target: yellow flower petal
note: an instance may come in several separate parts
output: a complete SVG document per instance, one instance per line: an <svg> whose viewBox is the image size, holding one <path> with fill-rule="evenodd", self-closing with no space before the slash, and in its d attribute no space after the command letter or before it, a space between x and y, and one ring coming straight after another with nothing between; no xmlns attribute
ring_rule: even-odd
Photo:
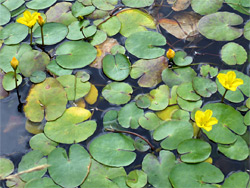
<svg viewBox="0 0 250 188"><path fill-rule="evenodd" d="M214 125L218 123L218 121L215 117L211 117L211 119L207 122L206 126L210 126Z"/></svg>
<svg viewBox="0 0 250 188"><path fill-rule="evenodd" d="M212 126L208 127L204 127L202 128L209 132L210 131L212 130Z"/></svg>
<svg viewBox="0 0 250 188"><path fill-rule="evenodd" d="M205 116L204 119L207 121L211 118L213 113L212 110L207 110L204 112Z"/></svg>
<svg viewBox="0 0 250 188"><path fill-rule="evenodd" d="M226 73L228 74L226 75L228 78L228 80L233 81L231 80L235 80L236 76L235 72L234 71L230 71Z"/></svg>
<svg viewBox="0 0 250 188"><path fill-rule="evenodd" d="M27 10L26 10L23 15L25 16L23 17L27 20L31 19L31 13Z"/></svg>

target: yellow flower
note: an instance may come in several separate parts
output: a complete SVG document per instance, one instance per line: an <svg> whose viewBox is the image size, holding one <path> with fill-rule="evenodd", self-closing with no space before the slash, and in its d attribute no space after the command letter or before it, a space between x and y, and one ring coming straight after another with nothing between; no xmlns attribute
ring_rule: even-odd
<svg viewBox="0 0 250 188"><path fill-rule="evenodd" d="M222 85L225 88L232 91L236 91L236 90L238 86L243 84L244 83L242 79L238 78L236 78L236 75L234 71L230 71L228 72L226 73L228 74L219 73L217 77L219 81Z"/></svg>
<svg viewBox="0 0 250 188"><path fill-rule="evenodd" d="M14 70L16 70L17 66L19 65L19 61L14 57L13 57L10 63Z"/></svg>
<svg viewBox="0 0 250 188"><path fill-rule="evenodd" d="M201 111L198 110L195 114L195 121L197 126L206 130L206 131L210 131L212 130L212 126L218 123L218 120L214 117L212 117L213 112L211 111L213 110L206 110L205 112Z"/></svg>
<svg viewBox="0 0 250 188"><path fill-rule="evenodd" d="M169 49L166 54L167 58L169 59L173 59L175 55L175 51L171 49Z"/></svg>
<svg viewBox="0 0 250 188"><path fill-rule="evenodd" d="M18 19L17 18L17 22L25 25L31 28L35 25L38 19L38 16L40 16L40 13L36 12L32 13L32 14L27 10L26 10L23 15L24 15L24 16Z"/></svg>
<svg viewBox="0 0 250 188"><path fill-rule="evenodd" d="M43 26L45 22L42 17L42 16L39 15L38 18L38 22L41 27Z"/></svg>

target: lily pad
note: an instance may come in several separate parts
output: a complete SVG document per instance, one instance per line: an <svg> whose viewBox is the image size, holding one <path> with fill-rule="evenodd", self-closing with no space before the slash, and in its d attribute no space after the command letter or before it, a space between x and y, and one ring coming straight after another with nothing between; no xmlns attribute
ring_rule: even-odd
<svg viewBox="0 0 250 188"><path fill-rule="evenodd" d="M116 55L117 53L124 54L125 54L126 51L124 47L120 45L116 45L112 47L110 52L111 52L112 55Z"/></svg>
<svg viewBox="0 0 250 188"><path fill-rule="evenodd" d="M81 28L85 28L84 29L90 24L89 20L83 20L81 21L75 21L71 23L68 27L69 31L67 35L67 39L72 40L79 40L84 38L82 31L81 33ZM86 35L86 32L85 33Z"/></svg>
<svg viewBox="0 0 250 188"><path fill-rule="evenodd" d="M118 105L122 104L126 104L130 99L133 92L133 91L132 87L129 84L125 83L113 82L108 84L103 88L102 93L103 97L109 102L113 104L117 104Z"/></svg>
<svg viewBox="0 0 250 188"><path fill-rule="evenodd" d="M27 120L25 124L25 127L26 131L27 131L32 134L36 134L43 133L44 128L45 124L44 122L33 122L29 120Z"/></svg>
<svg viewBox="0 0 250 188"><path fill-rule="evenodd" d="M224 62L229 65L236 65L236 64L240 65L245 63L247 59L247 53L244 48L240 45L236 43L232 42L231 42L224 45L221 50L221 57Z"/></svg>
<svg viewBox="0 0 250 188"><path fill-rule="evenodd" d="M132 188L140 188L144 187L147 183L147 174L144 172L140 170L134 170L130 172L127 177L126 180L127 185Z"/></svg>
<svg viewBox="0 0 250 188"><path fill-rule="evenodd" d="M0 25L4 25L8 23L10 21L11 17L11 15L9 9L4 6L5 5L0 4Z"/></svg>
<svg viewBox="0 0 250 188"><path fill-rule="evenodd" d="M130 35L127 39L125 43L126 48L128 51L130 53L139 58L148 59L153 59L162 56L165 52L165 50L161 48L156 47L159 46L163 46L166 44L166 40L164 36L159 33L151 31L140 31L142 32L137 32Z"/></svg>
<svg viewBox="0 0 250 188"><path fill-rule="evenodd" d="M67 69L65 69L59 66L56 62L56 60L52 60L47 66L48 67L46 67L48 71L52 74L57 76L70 75L72 74L73 70Z"/></svg>
<svg viewBox="0 0 250 188"><path fill-rule="evenodd" d="M4 39L4 44L9 45L18 44L26 38L28 34L28 27L22 24L18 23L10 23L2 29L0 31L0 39Z"/></svg>
<svg viewBox="0 0 250 188"><path fill-rule="evenodd" d="M205 15L217 12L222 6L223 4L223 0L192 0L191 3L192 9L196 12L202 15Z"/></svg>
<svg viewBox="0 0 250 188"><path fill-rule="evenodd" d="M57 54L56 61L57 63L64 68L73 69L78 68L82 68L88 65L92 62L93 62L96 57L96 55L97 53L95 48L90 44L86 42L80 41L68 41L70 42L66 42L59 46L56 51L56 56Z"/></svg>
<svg viewBox="0 0 250 188"><path fill-rule="evenodd" d="M120 32L123 36L127 37L134 33L144 31L148 30L146 28L152 29L156 29L156 26L153 17L152 17L148 14L137 9L126 9L121 11L115 16L117 16L121 23L121 28Z"/></svg>
<svg viewBox="0 0 250 188"><path fill-rule="evenodd" d="M106 32L100 31L102 30L97 30L95 34L95 36L94 34L90 43L94 46L102 44L105 40L106 42L107 36Z"/></svg>
<svg viewBox="0 0 250 188"><path fill-rule="evenodd" d="M118 129L119 125L121 127L118 122L117 119L118 115L118 111L114 110L110 110L106 112L103 118L103 127L106 128L114 129L118 130L119 128Z"/></svg>
<svg viewBox="0 0 250 188"><path fill-rule="evenodd" d="M130 74L131 78L136 79L140 77L140 78L138 81L139 86L144 87L153 87L160 83L162 81L161 74L164 69L168 67L168 63L166 57L162 56L161 57L154 59L150 60L146 60L142 59L137 61L132 65L132 69Z"/></svg>
<svg viewBox="0 0 250 188"><path fill-rule="evenodd" d="M25 186L25 188L35 188L33 187L40 188L60 188L60 186L56 185L53 181L52 179L45 177L43 178L35 179L28 182Z"/></svg>
<svg viewBox="0 0 250 188"><path fill-rule="evenodd" d="M250 126L250 111L249 111L245 114L244 119L244 124L248 126Z"/></svg>
<svg viewBox="0 0 250 188"><path fill-rule="evenodd" d="M187 121L170 120L172 121L167 121L164 123L154 131L153 136L153 138L157 141L163 140L161 143L161 147L165 149L172 150L176 149L181 142L187 139L192 138L193 134L193 128L191 124Z"/></svg>
<svg viewBox="0 0 250 188"><path fill-rule="evenodd" d="M211 184L223 182L224 176L220 169L206 162L202 163L194 164L190 164L180 163L174 166L169 176L170 181L174 188L175 187L212 187L212 185Z"/></svg>
<svg viewBox="0 0 250 188"><path fill-rule="evenodd" d="M249 182L249 174L246 172L233 172L235 173L230 174L230 176L226 178L222 186L221 187L221 188L236 187L247 187L247 185Z"/></svg>
<svg viewBox="0 0 250 188"><path fill-rule="evenodd" d="M199 77L195 77L193 80L193 87L194 91L203 97L209 97L213 94L217 92L217 87L216 83L211 80L207 78Z"/></svg>
<svg viewBox="0 0 250 188"><path fill-rule="evenodd" d="M10 91L16 88L14 73L15 72L8 72L8 73L4 75L2 82L3 87L6 91ZM17 86L19 86L22 82L22 76L18 74L16 74L17 78Z"/></svg>
<svg viewBox="0 0 250 188"><path fill-rule="evenodd" d="M6 158L0 158L0 179L3 179L7 176L11 174L14 170L14 165L11 160L10 160Z"/></svg>
<svg viewBox="0 0 250 188"><path fill-rule="evenodd" d="M135 139L134 143L135 149L141 152L144 152L150 149L150 147L147 142L142 139L138 137L139 138Z"/></svg>
<svg viewBox="0 0 250 188"><path fill-rule="evenodd" d="M194 59L190 56L187 56L187 53L183 51L178 51L175 53L174 60L173 58L174 63L178 66L186 66L191 64L193 60Z"/></svg>
<svg viewBox="0 0 250 188"><path fill-rule="evenodd" d="M211 148L210 144L202 140L198 139L188 139L179 144L177 150L180 155L181 153L181 159L183 162L190 163L196 163L201 162L207 159L209 156L211 152Z"/></svg>
<svg viewBox="0 0 250 188"><path fill-rule="evenodd" d="M245 24L244 29L244 37L248 40L250 40L250 21L249 21Z"/></svg>
<svg viewBox="0 0 250 188"><path fill-rule="evenodd" d="M112 17L105 22L100 25L99 28L108 34L108 36L113 36L117 34L120 30L121 28L121 24L118 18L114 16Z"/></svg>
<svg viewBox="0 0 250 188"><path fill-rule="evenodd" d="M60 83L53 78L47 78L45 81L32 87L27 98L27 102L25 106L24 105L24 110L26 117L30 120L34 122L40 122L44 119L44 115L46 120L51 121L56 119L62 115L66 108L67 100L66 93Z"/></svg>
<svg viewBox="0 0 250 188"><path fill-rule="evenodd" d="M96 7L101 10L112 10L116 7L115 6L118 2L118 0L92 0L92 4Z"/></svg>
<svg viewBox="0 0 250 188"><path fill-rule="evenodd" d="M242 35L243 31L243 30L238 28L232 27L237 25L242 24L243 20L242 17L234 13L226 12L219 12L211 14L205 16L201 18L198 24L198 28L200 33L206 37L206 38L211 39L218 41L230 41L238 38Z"/></svg>
<svg viewBox="0 0 250 188"><path fill-rule="evenodd" d="M178 86L177 91L178 96L185 100L190 101L197 101L201 99L201 97L194 92L196 91L194 91L192 82L185 82L187 83L182 83L182 84Z"/></svg>
<svg viewBox="0 0 250 188"><path fill-rule="evenodd" d="M225 0L225 4L226 3L234 9L239 12L247 15L250 15L250 8L248 2L249 4L248 0Z"/></svg>
<svg viewBox="0 0 250 188"><path fill-rule="evenodd" d="M146 112L148 113L144 114L145 115L139 118L139 122L140 126L144 128L145 129L150 130L154 130L160 126L163 122L158 117L155 113L151 112Z"/></svg>
<svg viewBox="0 0 250 188"><path fill-rule="evenodd" d="M72 107L68 109L67 109L63 115L59 118L54 121L48 122L46 124L44 130L45 135L52 140L61 143L72 144L81 142L85 140L92 135L95 131L97 126L96 122L92 120L86 121L91 115L91 112L83 108L77 107Z"/></svg>
<svg viewBox="0 0 250 188"><path fill-rule="evenodd" d="M170 173L171 170L175 164L175 155L171 152L163 150L161 150L159 156L159 160L156 156L152 154L147 154L144 158L142 163L142 167L143 171L147 173L148 177L148 182L153 186L156 188L170 188L172 187L168 177Z"/></svg>
<svg viewBox="0 0 250 188"><path fill-rule="evenodd" d="M137 106L140 108L148 108L151 104L151 102L149 96L145 94L141 95L139 95L136 97L136 101L135 101Z"/></svg>
<svg viewBox="0 0 250 188"><path fill-rule="evenodd" d="M139 125L138 121L140 117L144 115L144 111L136 106L135 102L130 102L132 103L127 104L123 107L121 109L118 113L118 120L121 126L125 128L129 128L136 129L140 126Z"/></svg>
<svg viewBox="0 0 250 188"><path fill-rule="evenodd" d="M169 87L166 85L162 85L155 89L150 91L149 96L151 102L151 106L150 104L149 109L157 111L165 109L168 105L169 101Z"/></svg>
<svg viewBox="0 0 250 188"><path fill-rule="evenodd" d="M26 183L23 181L22 181L20 177L16 177L10 180L8 180L6 181L6 185L11 188L13 187L16 188L24 188L24 187Z"/></svg>
<svg viewBox="0 0 250 188"><path fill-rule="evenodd" d="M39 83L43 82L46 78L46 76L45 72L41 71L36 71L32 73L30 77L30 81L34 83Z"/></svg>
<svg viewBox="0 0 250 188"><path fill-rule="evenodd" d="M171 117L172 120L184 120L189 121L190 120L190 116L189 112L188 112L184 110L179 109L175 111L174 111Z"/></svg>
<svg viewBox="0 0 250 188"><path fill-rule="evenodd" d="M219 103L210 103L212 104L208 104L203 107L203 111L209 109L213 111L213 118L214 116L218 120L218 124L214 125L212 130L208 132L205 130L202 131L207 135L209 139L213 140L215 142L223 144L230 144L236 141L237 137L235 134L243 135L246 131L246 127L243 122L243 118L239 111L237 111L232 107L225 104Z"/></svg>
<svg viewBox="0 0 250 188"><path fill-rule="evenodd" d="M137 155L133 152L135 149L133 143L134 141L129 137L122 134L115 133L112 133L108 134L102 135L94 139L91 143L89 147L89 150L93 158L99 162L106 165L114 167L127 166L131 164L135 159ZM102 149L105 148L105 150Z"/></svg>
<svg viewBox="0 0 250 188"><path fill-rule="evenodd" d="M145 1L137 0L122 0L122 3L127 6L129 7L133 7L137 8L149 6L153 4L154 0L143 0Z"/></svg>
<svg viewBox="0 0 250 188"><path fill-rule="evenodd" d="M103 71L107 77L113 80L117 81L121 81L125 79L129 76L131 64L129 60L125 55L119 53L114 56L109 54L104 57L102 63L103 61Z"/></svg>
<svg viewBox="0 0 250 188"><path fill-rule="evenodd" d="M211 78L215 77L218 73L218 68L212 67L209 65L202 65L200 69L200 73L203 77L207 77L209 76Z"/></svg>
<svg viewBox="0 0 250 188"><path fill-rule="evenodd" d="M200 108L202 104L202 100L194 101L189 101L185 100L180 97L178 97L177 100L177 102L181 109L191 112L192 111L196 108Z"/></svg>
<svg viewBox="0 0 250 188"><path fill-rule="evenodd" d="M168 3L172 5L172 9L175 11L179 11L184 10L188 8L191 2L191 0L167 0Z"/></svg>
<svg viewBox="0 0 250 188"><path fill-rule="evenodd" d="M26 5L28 8L37 10L44 9L45 9L52 6L57 0L33 0L28 2L27 1Z"/></svg>
<svg viewBox="0 0 250 188"><path fill-rule="evenodd" d="M77 1L72 5L72 13L75 17L84 16L91 14L95 9L95 7L93 6L85 6L81 3Z"/></svg>
<svg viewBox="0 0 250 188"><path fill-rule="evenodd" d="M58 184L64 187L76 187L80 185L88 175L88 170L90 166L91 160L89 155L87 151L81 146L77 144L75 144L70 147L69 151L69 155L67 155L66 151L62 148L58 148L51 152L48 156L48 162L51 166L48 169L50 175L53 180Z"/></svg>
<svg viewBox="0 0 250 188"><path fill-rule="evenodd" d="M24 0L6 0L2 3L1 1L2 5L3 5L7 8L8 8L9 11L12 11L17 9L22 6L25 2Z"/></svg>
<svg viewBox="0 0 250 188"><path fill-rule="evenodd" d="M238 136L237 137L235 142L229 145L226 145L218 144L218 150L226 156L231 159L241 161L245 160L249 155L249 149L247 144L242 137Z"/></svg>

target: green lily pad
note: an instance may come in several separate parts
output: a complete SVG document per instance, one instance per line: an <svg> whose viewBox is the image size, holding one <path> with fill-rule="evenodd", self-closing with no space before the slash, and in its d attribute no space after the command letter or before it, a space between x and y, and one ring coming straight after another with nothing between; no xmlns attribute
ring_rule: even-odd
<svg viewBox="0 0 250 188"><path fill-rule="evenodd" d="M9 91L10 91L16 88L14 73L15 72L8 72L8 73L4 75L2 82L2 83L4 90ZM17 86L19 86L22 82L22 76L18 74L16 74L17 78Z"/></svg>
<svg viewBox="0 0 250 188"><path fill-rule="evenodd" d="M44 45L53 45L58 43L63 40L66 36L68 32L68 28L63 24L59 23L45 23L43 26L44 41ZM41 28L39 26L34 32L33 36L36 38L35 41L38 44L42 44L41 32Z"/></svg>
<svg viewBox="0 0 250 188"><path fill-rule="evenodd" d="M59 144L49 139L42 133L35 135L31 138L29 142L30 146L33 150L38 150L42 152L44 156L45 155L48 155L52 151L57 148L55 147Z"/></svg>
<svg viewBox="0 0 250 188"><path fill-rule="evenodd" d="M244 124L248 126L250 126L250 111L249 111L245 114L244 119Z"/></svg>
<svg viewBox="0 0 250 188"><path fill-rule="evenodd" d="M144 152L150 149L150 147L147 142L142 139L138 137L137 138L136 140L135 138L134 145L135 149L141 152Z"/></svg>
<svg viewBox="0 0 250 188"><path fill-rule="evenodd" d="M187 121L169 120L171 121L167 121L164 123L154 131L153 136L153 138L157 141L163 140L161 143L161 147L165 149L172 150L176 149L181 142L187 139L192 138L193 134L193 128L191 124Z"/></svg>
<svg viewBox="0 0 250 188"><path fill-rule="evenodd" d="M172 120L182 120L189 121L190 120L190 116L189 112L188 112L184 110L179 109L175 111L174 111L171 117Z"/></svg>
<svg viewBox="0 0 250 188"><path fill-rule="evenodd" d="M81 146L77 144L75 144L70 147L69 151L69 155L67 155L66 151L62 148L58 148L52 151L48 156L48 164L52 165L48 168L48 170L50 175L53 180L58 184L64 187L76 187L80 185L88 175L88 170L90 166L91 162L90 156L89 155L87 151Z"/></svg>
<svg viewBox="0 0 250 188"><path fill-rule="evenodd" d="M248 2L249 4L248 0L225 0L225 4L226 3L234 9L239 12L247 15L250 15L250 8Z"/></svg>
<svg viewBox="0 0 250 188"><path fill-rule="evenodd" d="M39 83L43 82L46 78L46 76L45 72L41 71L36 71L32 73L30 77L30 81L34 83Z"/></svg>
<svg viewBox="0 0 250 188"><path fill-rule="evenodd" d="M95 9L95 7L93 6L85 6L81 3L77 1L72 5L72 13L75 17L84 16L91 14Z"/></svg>
<svg viewBox="0 0 250 188"><path fill-rule="evenodd" d="M221 50L221 57L224 62L229 65L236 65L236 64L240 65L245 63L247 59L247 53L244 48L240 45L236 43L232 42L231 42L224 45Z"/></svg>
<svg viewBox="0 0 250 188"><path fill-rule="evenodd" d="M103 88L102 93L103 97L109 102L113 104L117 104L118 105L122 104L126 104L130 99L133 92L133 91L132 87L129 84L125 83L113 82L108 84Z"/></svg>
<svg viewBox="0 0 250 188"><path fill-rule="evenodd" d="M95 11L91 13L91 14L86 17L89 19L94 19L92 20L101 19L109 15L109 11L102 10L96 9L95 10Z"/></svg>
<svg viewBox="0 0 250 188"><path fill-rule="evenodd" d="M246 106L249 110L250 108L250 99L249 97L246 101Z"/></svg>
<svg viewBox="0 0 250 188"><path fill-rule="evenodd" d="M188 139L179 144L177 150L180 155L181 153L181 159L183 162L190 163L198 163L203 161L207 159L209 156L211 152L211 148L210 144L202 140L196 139Z"/></svg>
<svg viewBox="0 0 250 188"><path fill-rule="evenodd" d="M117 120L118 115L118 111L114 110L110 110L106 112L103 118L103 127L105 128L114 129L118 130L121 126L119 124Z"/></svg>
<svg viewBox="0 0 250 188"><path fill-rule="evenodd" d="M107 22L102 23L99 27L100 29L107 33L108 36L113 36L117 34L120 30L121 28L121 24L118 18L116 17L111 17L111 18L106 21Z"/></svg>
<svg viewBox="0 0 250 188"><path fill-rule="evenodd" d="M162 56L165 52L165 50L161 48L158 48L158 46L163 46L166 44L166 40L164 36L159 33L151 31L140 31L142 32L137 32L130 35L129 36L126 41L125 44L125 46L129 53L139 58L148 59L153 59Z"/></svg>
<svg viewBox="0 0 250 188"><path fill-rule="evenodd" d="M188 67L183 67L185 68L179 68L171 70L171 69L166 68L162 73L162 79L166 85L170 86L168 87L173 87L175 85L180 85L182 83L187 82L191 82L192 80L196 75L196 73L192 68Z"/></svg>
<svg viewBox="0 0 250 188"><path fill-rule="evenodd" d="M26 5L28 8L37 10L44 9L45 9L52 6L57 0L33 0L28 2L27 1Z"/></svg>
<svg viewBox="0 0 250 188"><path fill-rule="evenodd" d="M36 150L35 150L28 153L23 156L21 161L18 166L18 172L20 172L39 166L48 164L47 163L47 159L43 157L43 155L40 151ZM47 169L48 168L43 168L45 169L35 171L28 173L27 173L20 175L21 179L26 182L36 178L40 178L41 177L46 173Z"/></svg>
<svg viewBox="0 0 250 188"><path fill-rule="evenodd" d="M148 112L144 114L145 115L139 118L139 122L140 126L144 128L145 129L150 130L154 130L159 127L162 123L161 119L159 119L157 115L155 113L151 112Z"/></svg>
<svg viewBox="0 0 250 188"><path fill-rule="evenodd" d="M117 53L115 56L108 54L104 57L102 61L103 63L103 71L106 76L111 79L117 81L121 81L125 79L129 76L131 64L129 60L125 55Z"/></svg>
<svg viewBox="0 0 250 188"><path fill-rule="evenodd" d="M67 39L72 40L79 40L84 38L83 33L81 31L82 26L84 28L85 28L90 24L89 20L85 20L81 21L76 21L72 22L69 26L68 25L69 31L67 35ZM85 32L84 32L85 34L87 33Z"/></svg>
<svg viewBox="0 0 250 188"><path fill-rule="evenodd" d="M4 25L8 23L10 21L11 17L11 15L9 9L4 6L5 5L0 4L0 25Z"/></svg>
<svg viewBox="0 0 250 188"><path fill-rule="evenodd" d="M48 122L46 124L44 130L45 135L52 140L56 142L70 144L82 142L92 135L95 131L97 126L96 122L92 120L86 121L91 115L90 111L87 110L83 108L77 107L72 107L68 109L67 109L63 115L59 118L54 121Z"/></svg>
<svg viewBox="0 0 250 188"><path fill-rule="evenodd" d="M106 41L107 37L107 36L106 32L100 31L102 30L97 30L95 34L95 36L94 34L90 43L91 44L94 46L99 45Z"/></svg>
<svg viewBox="0 0 250 188"><path fill-rule="evenodd" d="M9 45L18 44L26 38L28 34L28 27L22 24L18 23L11 23L7 25L2 29L0 31L0 39L4 39L4 44Z"/></svg>
<svg viewBox="0 0 250 188"><path fill-rule="evenodd" d="M96 57L97 52L95 48L90 44L86 42L80 41L68 41L70 42L66 42L59 46L56 51L56 56L57 54L56 61L57 63L64 68L73 69L78 68L82 68L88 65L93 62Z"/></svg>
<svg viewBox="0 0 250 188"><path fill-rule="evenodd" d="M197 13L202 14L200 15L205 15L217 12L222 6L224 1L222 0L192 0L191 3L192 9Z"/></svg>
<svg viewBox="0 0 250 188"><path fill-rule="evenodd" d="M145 28L156 29L156 26L153 17L152 17L148 14L137 9L126 9L122 11L121 11L116 15L120 21L121 23L121 28L120 32L123 36L127 37L134 33L144 31L148 30Z"/></svg>
<svg viewBox="0 0 250 188"><path fill-rule="evenodd" d="M181 109L191 112L192 111L196 108L200 108L202 104L202 100L194 101L189 101L185 100L180 97L178 97L177 100L177 102Z"/></svg>
<svg viewBox="0 0 250 188"><path fill-rule="evenodd" d="M65 92L66 90L68 100L76 100L87 95L90 90L91 84L88 82L83 82L82 83L81 78L76 78L76 76L72 75L64 75L57 78L56 78L61 84L65 89Z"/></svg>
<svg viewBox="0 0 250 188"><path fill-rule="evenodd" d="M73 70L67 69L65 69L59 66L56 62L56 60L52 60L47 66L48 67L46 67L48 71L52 74L57 76L70 75L72 74Z"/></svg>
<svg viewBox="0 0 250 188"><path fill-rule="evenodd" d="M193 88L195 92L203 97L209 97L213 94L217 92L217 87L216 83L211 80L207 78L201 77L195 77L193 80Z"/></svg>
<svg viewBox="0 0 250 188"><path fill-rule="evenodd" d="M249 174L246 172L233 172L235 173L230 174L230 176L226 178L222 186L221 187L221 188L236 187L247 187L247 185L249 182Z"/></svg>
<svg viewBox="0 0 250 188"><path fill-rule="evenodd" d="M143 95L138 95L135 100L136 104L139 108L148 108L151 104L151 102L149 96L145 94L141 94Z"/></svg>
<svg viewBox="0 0 250 188"><path fill-rule="evenodd" d="M118 44L119 45L114 45L111 49L110 51L112 55L116 55L117 53L124 54L125 54L126 51L124 47Z"/></svg>
<svg viewBox="0 0 250 188"><path fill-rule="evenodd" d="M200 33L206 37L206 38L218 41L230 41L239 38L242 34L243 33L242 29L239 29L231 26L241 25L243 21L242 17L236 14L228 12L218 12L216 13L210 14L205 16L201 18L198 24L198 28Z"/></svg>
<svg viewBox="0 0 250 188"><path fill-rule="evenodd" d="M161 150L159 156L159 160L155 155L151 154L147 154L144 158L142 163L142 167L143 171L147 173L148 177L148 181L153 187L158 188L170 188L172 187L168 177L170 173L171 170L175 164L175 156L172 152L163 150Z"/></svg>
<svg viewBox="0 0 250 188"><path fill-rule="evenodd" d="M247 144L242 137L238 136L236 136L236 141L233 143L229 145L226 145L218 144L218 150L222 153L227 157L234 160L242 161L246 159L249 155L249 149Z"/></svg>
<svg viewBox="0 0 250 188"><path fill-rule="evenodd" d="M161 57L154 59L150 60L146 60L142 59L137 61L132 65L132 69L130 74L131 78L136 79L140 77L140 78L138 81L139 86L144 87L153 87L160 83L162 81L161 74L164 69L168 67L168 63L166 57L162 56Z"/></svg>
<svg viewBox="0 0 250 188"><path fill-rule="evenodd" d="M81 188L88 188L93 187L97 188L101 187L114 188L119 188L121 187L117 185L115 180L118 178L127 176L126 175L126 173L123 167L118 168L114 168L107 166L101 164L92 159L90 170L90 172L86 179L81 186Z"/></svg>
<svg viewBox="0 0 250 188"><path fill-rule="evenodd" d="M187 53L183 51L177 51L175 54L174 58L173 60L176 65L181 67L182 66L186 66L191 64L193 60L194 59L190 56L187 56Z"/></svg>
<svg viewBox="0 0 250 188"><path fill-rule="evenodd" d="M26 6L24 5L23 5L17 9L13 11L11 11L11 17L15 17L21 14L26 10Z"/></svg>
<svg viewBox="0 0 250 188"><path fill-rule="evenodd" d="M23 181L22 181L20 177L16 177L10 180L8 180L6 181L6 185L11 188L13 187L16 188L24 188L24 187L26 183Z"/></svg>
<svg viewBox="0 0 250 188"><path fill-rule="evenodd" d="M194 92L196 91L194 91L192 82L185 82L187 83L182 83L182 84L178 86L177 91L177 95L183 99L189 101L197 101L201 99L201 97Z"/></svg>
<svg viewBox="0 0 250 188"><path fill-rule="evenodd" d="M43 178L35 179L28 182L25 186L25 188L35 188L33 187L40 188L60 188L60 186L56 185L53 181L52 179L45 177Z"/></svg>
<svg viewBox="0 0 250 188"><path fill-rule="evenodd" d="M244 37L248 40L250 40L250 21L249 21L245 24L244 29ZM0 25L1 25L1 24L0 23Z"/></svg>
<svg viewBox="0 0 250 188"><path fill-rule="evenodd" d="M25 1L23 0L4 0L6 1L2 4L7 8L8 8L9 11L12 11L17 9L25 3Z"/></svg>
<svg viewBox="0 0 250 188"><path fill-rule="evenodd" d="M220 169L206 162L202 163L194 164L190 164L180 163L174 166L169 176L170 181L174 188L175 187L216 187L211 185L211 184L223 182L224 176Z"/></svg>
<svg viewBox="0 0 250 188"><path fill-rule="evenodd" d="M34 122L40 122L44 119L44 115L46 120L51 121L56 119L62 115L66 108L67 100L66 92L65 91L59 82L53 78L47 78L45 81L32 87L27 98L27 102L25 106L24 105L24 110L26 117L30 120Z"/></svg>
<svg viewBox="0 0 250 188"><path fill-rule="evenodd" d="M50 60L49 56L44 52L43 52L36 50L31 50L33 51L28 51L22 54L22 55L19 61L19 66L18 66L21 73L26 77L30 77L34 72L39 71L43 71L45 70L47 65L49 64Z"/></svg>
<svg viewBox="0 0 250 188"><path fill-rule="evenodd" d="M89 150L93 158L102 164L114 167L127 166L131 164L135 159L137 155L133 152L135 149L133 144L134 140L129 137L125 135L116 133L112 133L108 134L102 135L94 139L91 143L89 147ZM105 150L102 149L105 148Z"/></svg>
<svg viewBox="0 0 250 188"><path fill-rule="evenodd" d="M211 67L210 65L202 65L200 69L200 73L203 77L207 77L210 76L210 78L211 78L215 77L218 73L218 68Z"/></svg>
<svg viewBox="0 0 250 188"><path fill-rule="evenodd" d="M157 111L165 109L168 106L169 102L169 87L166 85L162 85L155 89L151 90L149 94L150 102L151 100L151 106L150 104L149 109Z"/></svg>
<svg viewBox="0 0 250 188"><path fill-rule="evenodd" d="M96 7L101 10L111 10L115 8L115 6L118 2L118 0L92 0L92 4Z"/></svg>
<svg viewBox="0 0 250 188"><path fill-rule="evenodd" d="M144 172L140 170L134 170L130 172L127 177L126 180L127 185L132 188L140 188L144 187L147 183L147 174Z"/></svg>
<svg viewBox="0 0 250 188"><path fill-rule="evenodd" d="M0 158L0 179L3 179L7 176L11 174L14 170L14 165L11 160L10 160L6 158Z"/></svg>
<svg viewBox="0 0 250 188"><path fill-rule="evenodd" d="M144 115L144 111L136 106L135 102L130 102L132 103L127 104L123 107L121 109L118 113L118 121L122 127L127 128L137 129L139 126L139 125L138 121L140 117Z"/></svg>
<svg viewBox="0 0 250 188"><path fill-rule="evenodd" d="M153 4L154 0L143 0L145 1L137 0L122 0L122 3L127 6L129 7L133 7L137 8L149 6Z"/></svg>
<svg viewBox="0 0 250 188"><path fill-rule="evenodd" d="M219 103L210 103L212 104L208 104L203 107L203 111L209 109L213 111L213 117L217 118L218 120L218 124L214 125L212 130L208 132L205 130L202 131L208 136L209 140L210 139L215 142L223 144L230 144L236 141L237 137L234 133L241 135L245 134L246 128L246 127L243 122L243 118L239 111L237 111L232 107L225 104Z"/></svg>

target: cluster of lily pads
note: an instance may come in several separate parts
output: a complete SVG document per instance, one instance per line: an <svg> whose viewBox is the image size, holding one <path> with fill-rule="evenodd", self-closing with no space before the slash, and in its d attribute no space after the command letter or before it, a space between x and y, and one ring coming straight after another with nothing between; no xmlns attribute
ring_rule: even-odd
<svg viewBox="0 0 250 188"><path fill-rule="evenodd" d="M0 0L0 33L1 45L0 54L1 84L1 99L8 96L8 92L32 82L28 96L20 102L25 102L23 110L27 119L26 129L35 135L28 141L32 150L23 156L14 174L14 165L8 158L0 158L0 177L8 187L28 188L65 187L97 188L102 187L116 188L121 187L141 188L150 185L157 188L177 187L231 187L249 187L249 173L237 171L226 177L213 163L211 142L217 143L218 151L230 159L240 161L249 160L249 136L250 114L250 76L237 70L232 66L247 64L247 53L243 46L232 41L241 37L249 43L250 37L250 22L244 22L240 14L250 15L250 4L248 0L235 1L228 0L167 0L166 5L171 6L172 11L178 12L171 18L162 18L156 21L143 7L153 10L162 6L153 0L78 0L74 1L40 0ZM172 35L179 39L184 39L192 42L198 35L216 41L226 41L220 52L222 62L233 68L222 71L206 62L199 65L199 71L194 71L194 58L182 50L175 49L161 32L162 30L167 31L167 35ZM96 75L90 72L94 69L99 69L102 78L110 80L103 86L91 82ZM108 104L101 117L96 117L99 101ZM238 14L220 10L224 2L233 8ZM221 97L215 102L203 103L204 99L208 99L215 94ZM135 161L143 153L142 164L137 167L132 166ZM138 82L136 86L129 82L133 79ZM191 5L192 11L183 11ZM238 105L237 110L233 106L234 102ZM121 37L122 41L116 40L117 36ZM150 135L149 141L144 135ZM234 27L241 24L242 28ZM130 170L124 168L130 165ZM143 135L141 130L148 133Z"/></svg>

